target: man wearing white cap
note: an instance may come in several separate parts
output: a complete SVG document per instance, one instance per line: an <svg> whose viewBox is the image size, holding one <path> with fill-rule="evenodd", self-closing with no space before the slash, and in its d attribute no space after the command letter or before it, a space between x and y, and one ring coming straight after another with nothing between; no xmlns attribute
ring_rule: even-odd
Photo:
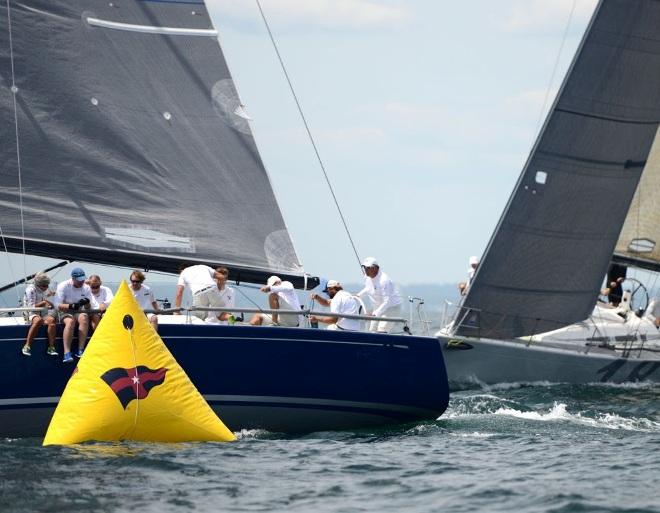
<svg viewBox="0 0 660 513"><path fill-rule="evenodd" d="M260 291L269 294L269 308L273 310L282 309L301 311L301 307L299 299L291 282L287 281L282 281L278 276L272 276L268 278L266 285L260 288ZM288 314L274 314L256 313L250 321L250 325L260 325L264 324L291 327L296 327L300 325L300 315Z"/></svg>
<svg viewBox="0 0 660 513"><path fill-rule="evenodd" d="M315 293L310 297L325 306L330 306L330 312L336 314L360 315L360 302L356 297L345 291L339 282L335 280L328 280L325 290L330 298L329 300ZM349 330L356 331L360 330L360 321L357 319L351 319L332 315L327 317L315 316L310 316L310 322L320 322L328 325L327 329L332 330Z"/></svg>
<svg viewBox="0 0 660 513"><path fill-rule="evenodd" d="M381 271L378 263L374 257L366 257L362 263L365 275L365 287L356 295L359 297L366 295L370 298L373 308L372 315L378 317L401 317L401 298L392 281L387 274ZM397 323L385 321L371 321L369 331L386 332L391 332Z"/></svg>
<svg viewBox="0 0 660 513"><path fill-rule="evenodd" d="M460 282L458 286L460 291L461 295L466 295L472 280L473 280L474 276L479 265L479 258L476 256L471 256L469 259L468 278L467 282Z"/></svg>

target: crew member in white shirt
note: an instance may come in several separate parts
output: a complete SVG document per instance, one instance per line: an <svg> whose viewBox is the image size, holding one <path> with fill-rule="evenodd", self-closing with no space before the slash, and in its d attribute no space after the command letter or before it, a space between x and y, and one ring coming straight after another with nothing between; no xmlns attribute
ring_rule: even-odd
<svg viewBox="0 0 660 513"><path fill-rule="evenodd" d="M28 312L27 318L30 324L25 344L22 349L22 354L26 356L31 356L31 346L41 326L45 324L48 341L47 355L52 356L58 356L55 346L56 332L56 326L55 311L53 307L54 298L53 300L54 291L49 290L50 279L46 273L37 273L34 278L34 283L27 286L25 292L23 302L23 306L29 308L42 308L45 310Z"/></svg>
<svg viewBox="0 0 660 513"><path fill-rule="evenodd" d="M185 287L190 288L192 295L192 306L209 307L217 294L217 284L215 280L217 276L216 270L206 265L191 265L183 264L180 268L180 273L177 285L175 300L175 307L180 309L182 302L183 294ZM207 317L208 312L201 311L192 313L203 321Z"/></svg>
<svg viewBox="0 0 660 513"><path fill-rule="evenodd" d="M63 336L64 355L63 362L73 362L71 349L74 327L78 324L78 352L74 355L78 358L82 357L87 340L89 325L89 315L84 310L97 309L98 305L93 296L90 286L85 283L85 273L82 268L76 267L71 272L71 279L60 283L57 288L55 299L55 304L59 312L60 318L64 325Z"/></svg>
<svg viewBox="0 0 660 513"><path fill-rule="evenodd" d="M318 294L315 293L310 297L325 306L330 306L330 312L336 314L360 315L360 301L356 297L345 291L340 283L335 280L328 280L325 291L331 299L329 300ZM347 330L356 331L360 330L360 321L357 319L352 319L336 316L329 316L325 317L311 315L310 322L320 322L328 325L327 329L332 330Z"/></svg>
<svg viewBox="0 0 660 513"><path fill-rule="evenodd" d="M233 308L235 305L235 292L233 288L226 285L229 272L225 267L220 267L215 269L216 275L216 294L210 297L210 307L223 308ZM208 312L205 322L227 324L232 316L232 312Z"/></svg>
<svg viewBox="0 0 660 513"><path fill-rule="evenodd" d="M300 311L301 307L299 299L291 282L287 281L282 281L278 276L272 276L268 278L266 285L260 288L261 292L268 293L269 304L269 308L273 310L282 309ZM296 327L300 325L300 315L290 314L274 314L256 313L250 321L250 325L276 325L290 327Z"/></svg>
<svg viewBox="0 0 660 513"><path fill-rule="evenodd" d="M660 328L660 298L656 297L657 298L652 299L647 308L644 317L654 324L656 328Z"/></svg>
<svg viewBox="0 0 660 513"><path fill-rule="evenodd" d="M132 293L139 305L144 310L159 310L158 304L150 287L143 284L146 278L144 274L141 271L135 270L130 274L130 280L131 284L130 288ZM146 314L153 328L157 331L158 327L158 316L154 313Z"/></svg>
<svg viewBox="0 0 660 513"><path fill-rule="evenodd" d="M466 295L473 279L475 275L480 262L478 256L471 256L469 259L468 278L466 282L460 282L458 286L460 294L464 297Z"/></svg>
<svg viewBox="0 0 660 513"><path fill-rule="evenodd" d="M363 261L362 265L365 275L365 286L361 291L357 293L358 297L368 296L372 304L373 311L371 315L377 317L401 317L401 306L402 300L392 281L386 273L382 272L376 259L372 257L368 257ZM390 333L395 327L397 323L386 321L372 321L369 327L369 331Z"/></svg>
<svg viewBox="0 0 660 513"><path fill-rule="evenodd" d="M92 275L88 278L87 283L91 287L92 294L98 305L98 310L105 311L113 299L113 291L108 287L103 285L100 276L96 275ZM95 330L101 318L102 313L91 314L90 323L91 321L92 330Z"/></svg>

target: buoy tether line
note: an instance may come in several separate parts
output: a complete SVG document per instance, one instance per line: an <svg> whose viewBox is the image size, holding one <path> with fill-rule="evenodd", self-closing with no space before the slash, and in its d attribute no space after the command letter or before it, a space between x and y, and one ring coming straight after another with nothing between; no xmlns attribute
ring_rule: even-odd
<svg viewBox="0 0 660 513"><path fill-rule="evenodd" d="M139 376L136 353L137 349L133 336L134 319L130 314L126 314L122 320L123 327L129 332L134 365L134 375L132 379L133 381L132 385L135 390L135 398L136 406L135 410L133 430L135 430L137 426L140 402L139 391Z"/></svg>
<svg viewBox="0 0 660 513"><path fill-rule="evenodd" d="M308 136L331 194L345 231L359 265L361 266L361 261L346 221L321 157L310 128L301 106L294 88L268 22L259 0L255 0L281 67L303 123Z"/></svg>

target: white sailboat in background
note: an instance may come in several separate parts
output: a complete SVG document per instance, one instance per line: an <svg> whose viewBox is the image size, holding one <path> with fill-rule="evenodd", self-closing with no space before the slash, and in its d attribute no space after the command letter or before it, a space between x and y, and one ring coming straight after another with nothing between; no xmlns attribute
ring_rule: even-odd
<svg viewBox="0 0 660 513"><path fill-rule="evenodd" d="M486 250L470 288L450 326L438 333L443 343L451 382L481 382L485 383L546 381L580 383L612 381L660 380L660 338L653 322L630 311L628 297L618 309L597 304L598 293L611 260L660 272L660 216L656 201L660 174L658 126L660 121L660 3L650 0L600 0L571 67ZM634 291L638 300L644 290L636 285Z"/></svg>

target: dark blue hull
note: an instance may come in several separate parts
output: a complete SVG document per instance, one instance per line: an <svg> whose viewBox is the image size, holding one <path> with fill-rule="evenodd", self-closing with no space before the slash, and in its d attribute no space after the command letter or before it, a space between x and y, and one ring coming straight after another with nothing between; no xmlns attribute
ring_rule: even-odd
<svg viewBox="0 0 660 513"><path fill-rule="evenodd" d="M163 324L159 329L161 337L202 394L231 430L258 429L290 433L368 427L438 418L445 410L449 399L447 376L439 340L431 338L308 329ZM46 356L44 339L36 339L31 357L22 356L20 352L27 331L23 326L0 326L0 437L43 436L58 400L74 367L61 361L61 341L58 337L59 358Z"/></svg>

